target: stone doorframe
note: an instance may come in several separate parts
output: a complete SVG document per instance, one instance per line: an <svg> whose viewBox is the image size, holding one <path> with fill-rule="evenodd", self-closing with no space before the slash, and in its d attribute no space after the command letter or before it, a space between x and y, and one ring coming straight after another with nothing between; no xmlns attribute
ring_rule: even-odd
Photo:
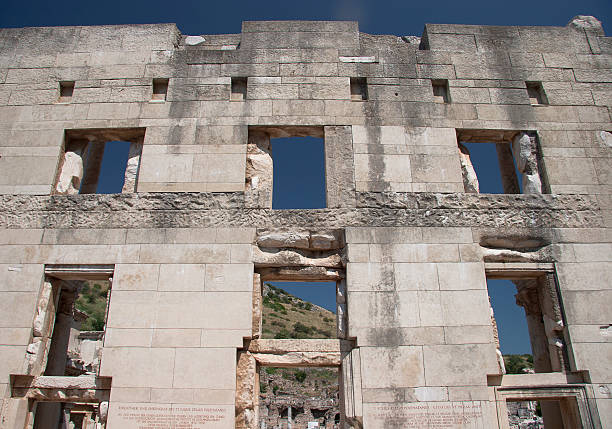
<svg viewBox="0 0 612 429"><path fill-rule="evenodd" d="M524 401L555 400L561 402L563 411L563 424L566 429L602 429L596 408L592 386L588 384L578 384L574 385L522 386L495 387L495 396L497 404L497 416L500 429L509 429L507 405L507 401Z"/></svg>
<svg viewBox="0 0 612 429"><path fill-rule="evenodd" d="M349 428L362 428L362 402L360 357L359 348L355 348L353 341L338 339L260 339L246 341L243 349L238 351L237 366L236 409L236 429L257 429L259 418L258 413L259 391L259 367L268 366L289 368L306 367L327 367L340 368L340 402L341 422L345 422Z"/></svg>

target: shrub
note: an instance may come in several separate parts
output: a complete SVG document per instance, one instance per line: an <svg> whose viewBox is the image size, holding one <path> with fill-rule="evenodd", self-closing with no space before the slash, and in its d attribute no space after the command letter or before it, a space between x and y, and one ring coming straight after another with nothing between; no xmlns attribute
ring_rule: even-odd
<svg viewBox="0 0 612 429"><path fill-rule="evenodd" d="M299 383L303 383L306 377L307 377L307 373L305 371L301 370L297 370L295 373L295 378Z"/></svg>

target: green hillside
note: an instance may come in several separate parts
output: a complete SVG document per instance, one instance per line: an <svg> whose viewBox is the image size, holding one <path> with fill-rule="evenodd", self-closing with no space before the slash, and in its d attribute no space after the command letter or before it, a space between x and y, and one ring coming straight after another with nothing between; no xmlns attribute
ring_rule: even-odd
<svg viewBox="0 0 612 429"><path fill-rule="evenodd" d="M266 283L263 289L263 315L262 338L270 338L323 339L336 338L336 315L328 310L296 297L279 288Z"/></svg>
<svg viewBox="0 0 612 429"><path fill-rule="evenodd" d="M533 363L533 359L532 355L528 354L518 355L520 354L509 354L503 356L507 374L522 374L526 372L530 372L534 368Z"/></svg>
<svg viewBox="0 0 612 429"><path fill-rule="evenodd" d="M104 330L108 292L110 286L109 282L99 281L89 281L80 289L75 305L77 309L87 314L90 317L81 324L81 331L100 331Z"/></svg>

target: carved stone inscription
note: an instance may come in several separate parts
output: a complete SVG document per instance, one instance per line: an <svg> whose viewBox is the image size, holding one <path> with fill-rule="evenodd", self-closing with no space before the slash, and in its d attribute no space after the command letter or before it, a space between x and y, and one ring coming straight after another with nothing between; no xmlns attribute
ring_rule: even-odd
<svg viewBox="0 0 612 429"><path fill-rule="evenodd" d="M470 428L485 428L485 423L483 419L483 409L480 402L421 402L412 404L371 404L369 408L370 415L368 420L372 422L374 427L389 427L441 429Z"/></svg>
<svg viewBox="0 0 612 429"><path fill-rule="evenodd" d="M222 406L208 406L190 405L178 406L147 404L117 404L111 412L110 426L128 429L157 429L166 428L185 429L216 428L227 427L233 416L230 412L234 407Z"/></svg>

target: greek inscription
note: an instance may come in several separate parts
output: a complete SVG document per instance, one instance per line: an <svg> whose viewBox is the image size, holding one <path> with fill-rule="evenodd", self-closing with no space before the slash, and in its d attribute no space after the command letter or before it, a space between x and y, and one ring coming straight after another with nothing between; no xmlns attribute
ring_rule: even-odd
<svg viewBox="0 0 612 429"><path fill-rule="evenodd" d="M411 405L398 405L378 406L373 408L373 417L377 420L386 422L390 425L411 428L418 428L429 427L439 429L447 429L464 426L475 422L483 417L482 406L478 403L443 403L439 404L423 403Z"/></svg>
<svg viewBox="0 0 612 429"><path fill-rule="evenodd" d="M117 417L130 428L147 429L158 429L171 427L175 429L196 429L204 427L208 424L222 421L226 418L227 410L223 408L207 407L180 407L136 406L119 405Z"/></svg>

